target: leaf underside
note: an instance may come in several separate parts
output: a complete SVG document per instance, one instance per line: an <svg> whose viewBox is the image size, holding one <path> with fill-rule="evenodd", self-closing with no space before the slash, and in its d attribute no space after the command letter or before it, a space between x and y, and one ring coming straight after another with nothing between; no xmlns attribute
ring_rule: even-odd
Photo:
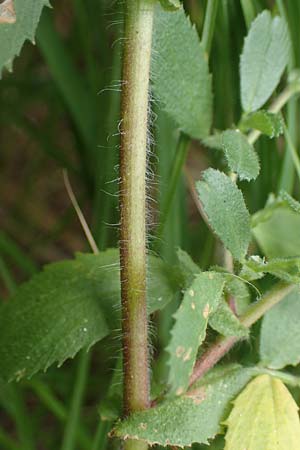
<svg viewBox="0 0 300 450"><path fill-rule="evenodd" d="M273 378L268 375L261 375L252 380L245 389L234 402L234 407L229 417L226 422L228 429L225 437L226 441L225 450L299 450L300 442L300 425L298 413L298 408L293 398L281 380Z"/></svg>
<svg viewBox="0 0 300 450"><path fill-rule="evenodd" d="M249 112L255 111L262 107L269 98L277 86L288 61L290 52L290 41L287 27L283 19L278 16L272 19L270 11L262 11L252 23L248 34L245 40L240 65L241 89L241 98L244 111Z"/></svg>

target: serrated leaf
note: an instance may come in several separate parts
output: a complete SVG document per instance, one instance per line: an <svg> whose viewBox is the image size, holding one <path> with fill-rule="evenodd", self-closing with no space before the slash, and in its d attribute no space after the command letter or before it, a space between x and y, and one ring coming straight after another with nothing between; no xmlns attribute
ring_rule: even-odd
<svg viewBox="0 0 300 450"><path fill-rule="evenodd" d="M160 0L160 3L163 8L168 11L175 11L181 7L181 4L179 0Z"/></svg>
<svg viewBox="0 0 300 450"><path fill-rule="evenodd" d="M196 182L196 187L202 204L210 224L225 246L237 260L242 260L246 254L250 241L251 236L250 227L250 216L245 204L242 193L238 188L234 182L223 173L213 169L208 169L203 174L202 181Z"/></svg>
<svg viewBox="0 0 300 450"><path fill-rule="evenodd" d="M209 73L208 64L196 30L182 8L175 12L171 13L164 11L158 6L155 13L152 64L152 70L153 92L160 101L162 106L181 130L192 137L200 139L208 135L212 120L212 94L211 77Z"/></svg>
<svg viewBox="0 0 300 450"><path fill-rule="evenodd" d="M226 441L225 450L299 450L300 440L300 425L298 413L298 408L293 398L281 380L265 375L261 375L252 380L245 389L234 402L234 407L229 417L226 422L228 428L225 439Z"/></svg>
<svg viewBox="0 0 300 450"><path fill-rule="evenodd" d="M34 41L35 34L42 10L44 6L50 6L48 0L14 0L16 19L15 23L5 23L0 25L0 40L1 44L0 49L0 78L3 67L7 67L11 71L14 58L19 54L23 45L26 40Z"/></svg>
<svg viewBox="0 0 300 450"><path fill-rule="evenodd" d="M252 230L253 235L264 255L270 258L283 257L300 256L300 215L289 208L285 206L275 206L273 209L271 206L269 210L260 212L261 215L260 220L256 220L256 225Z"/></svg>
<svg viewBox="0 0 300 450"><path fill-rule="evenodd" d="M171 445L182 447L189 446L193 443L206 443L221 431L220 423L228 414L230 403L251 378L252 374L251 369L242 368L238 366L230 366L225 368L221 367L212 371L190 389L186 394L172 399L166 400L154 408L134 414L124 421L119 423L114 430L114 435L123 438L142 439L150 444Z"/></svg>
<svg viewBox="0 0 300 450"><path fill-rule="evenodd" d="M256 179L260 170L259 160L254 148L248 141L245 135L244 135L238 130L227 130L222 133L222 146L229 166L232 171L238 174L239 178L242 180L248 180Z"/></svg>
<svg viewBox="0 0 300 450"><path fill-rule="evenodd" d="M273 275L280 279L287 281L289 283L300 283L300 257L280 258L276 258L266 261L258 256L251 256L244 264L243 270L245 267L249 270L257 274L263 274L268 273Z"/></svg>
<svg viewBox="0 0 300 450"><path fill-rule="evenodd" d="M242 119L241 126L242 128L247 130L251 129L255 129L268 136L272 138L280 136L283 132L283 122L281 114L275 114L264 110L260 110L253 113L248 114Z"/></svg>
<svg viewBox="0 0 300 450"><path fill-rule="evenodd" d="M223 299L219 304L216 310L209 318L209 325L216 331L221 334L225 336L235 336L241 338L246 338L249 334L249 329L244 326L230 308L226 301Z"/></svg>
<svg viewBox="0 0 300 450"><path fill-rule="evenodd" d="M286 191L282 190L281 190L279 194L279 200L281 200L287 204L291 209L293 211L294 211L299 214L300 212L300 203L288 194Z"/></svg>
<svg viewBox="0 0 300 450"><path fill-rule="evenodd" d="M245 40L240 65L241 89L241 98L244 111L249 112L255 111L262 107L269 98L277 86L289 59L290 45L288 30L284 20L279 17L272 18L270 11L262 11L252 23L248 34Z"/></svg>
<svg viewBox="0 0 300 450"><path fill-rule="evenodd" d="M119 326L120 312L119 253L117 249L112 249L98 255L78 254L75 260L64 261L48 265L45 269L19 288L11 300L0 307L0 377L6 380L30 377L39 370L44 370L55 362L62 364L66 359L74 356L81 348L90 346L107 335L111 330ZM157 258L149 257L149 275L148 296L150 313L165 306L179 289L172 277L172 269Z"/></svg>
<svg viewBox="0 0 300 450"><path fill-rule="evenodd" d="M247 285L240 279L231 274L226 281L225 288L224 290L226 294L232 297L234 301L235 310L238 316L246 312L248 308L251 298Z"/></svg>
<svg viewBox="0 0 300 450"><path fill-rule="evenodd" d="M260 340L260 357L264 365L270 368L276 369L280 369L288 365L297 365L300 361L300 296L299 289L295 287L295 290L288 295L265 315L262 321Z"/></svg>
<svg viewBox="0 0 300 450"><path fill-rule="evenodd" d="M215 311L222 295L224 284L223 277L219 274L212 272L204 272L196 276L191 286L185 293L181 304L178 310L174 316L175 320L175 324L171 332L171 338L167 350L169 357L168 364L170 368L169 373L169 378L170 392L177 395L182 394L187 388L199 347L205 338L207 325L209 316Z"/></svg>
<svg viewBox="0 0 300 450"><path fill-rule="evenodd" d="M186 288L190 286L196 274L198 274L201 272L200 268L192 259L188 253L184 251L180 248L176 249L176 254L180 268L180 271L184 279L184 287Z"/></svg>
<svg viewBox="0 0 300 450"><path fill-rule="evenodd" d="M215 132L215 133L202 139L201 141L203 145L211 149L222 150L223 150L222 143L222 133L220 132Z"/></svg>

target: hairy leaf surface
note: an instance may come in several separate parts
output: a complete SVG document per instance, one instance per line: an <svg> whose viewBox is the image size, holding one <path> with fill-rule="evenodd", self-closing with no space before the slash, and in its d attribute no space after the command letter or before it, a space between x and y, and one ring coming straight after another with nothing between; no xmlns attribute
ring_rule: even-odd
<svg viewBox="0 0 300 450"><path fill-rule="evenodd" d="M27 40L34 42L34 37L43 7L49 5L49 0L14 0L16 19L15 23L5 24L0 24L0 78L3 67L7 67L11 71L14 58L19 54L24 43Z"/></svg>
<svg viewBox="0 0 300 450"><path fill-rule="evenodd" d="M230 409L230 403L251 378L252 374L251 369L242 368L238 366L219 367L212 371L190 389L186 394L172 399L166 400L157 406L148 410L134 414L116 426L114 434L122 438L140 439L152 444L183 446L189 446L193 443L206 443L221 431L220 422L227 416Z"/></svg>
<svg viewBox="0 0 300 450"><path fill-rule="evenodd" d="M280 369L288 365L297 365L300 361L300 294L298 287L279 303L270 310L264 317L262 321L260 340L260 357L265 366L275 369Z"/></svg>
<svg viewBox="0 0 300 450"><path fill-rule="evenodd" d="M242 193L238 188L234 182L223 173L213 169L209 169L204 172L202 181L196 183L197 190L199 194L200 200L207 215L209 223L220 238L226 247L236 259L243 259L246 254L250 241L251 236L250 229L250 216L245 204Z"/></svg>
<svg viewBox="0 0 300 450"><path fill-rule="evenodd" d="M81 348L90 346L107 335L113 329L120 326L120 292L118 250L112 249L98 255L78 254L75 260L64 261L48 265L45 269L19 288L13 298L0 308L0 377L7 380L32 376L35 372L46 369L55 362L62 364L66 359L74 356ZM165 306L172 298L176 290L170 268L157 258L151 257L149 261L149 280L148 293L150 313Z"/></svg>
<svg viewBox="0 0 300 450"><path fill-rule="evenodd" d="M168 363L170 368L169 375L169 383L171 388L171 392L177 395L182 394L188 386L189 380L196 358L198 349L205 337L208 320L209 316L215 311L222 295L224 284L224 280L222 275L211 272L204 272L196 276L191 286L186 290L181 304L175 315L175 324L171 332L171 338L167 350L169 354L169 359Z"/></svg>
<svg viewBox="0 0 300 450"><path fill-rule="evenodd" d="M265 261L258 256L252 256L245 262L244 269L245 267L249 270L257 274L269 273L275 276L280 279L284 280L290 283L300 283L300 257L280 258L276 258Z"/></svg>
<svg viewBox="0 0 300 450"><path fill-rule="evenodd" d="M251 113L245 116L242 121L241 126L246 129L255 129L268 136L272 138L280 136L283 132L283 122L282 118L280 114L275 114L265 110L261 110Z"/></svg>
<svg viewBox="0 0 300 450"><path fill-rule="evenodd" d="M249 336L249 329L242 325L237 316L233 312L225 300L222 300L219 305L215 312L210 316L209 321L209 325L216 331L221 334L225 336L236 336L242 338Z"/></svg>
<svg viewBox="0 0 300 450"><path fill-rule="evenodd" d="M260 168L258 157L252 145L248 141L245 135L244 135L238 130L227 130L222 133L222 146L229 166L232 171L238 174L240 179L249 181L257 178Z"/></svg>
<svg viewBox="0 0 300 450"><path fill-rule="evenodd" d="M278 84L282 74L288 62L290 50L290 44L288 32L284 19L278 17L272 18L270 11L262 11L252 23L248 34L245 40L240 65L241 87L241 98L244 111L249 112L255 111L265 104Z"/></svg>
<svg viewBox="0 0 300 450"><path fill-rule="evenodd" d="M234 402L234 407L229 417L226 422L228 429L225 437L226 441L225 450L299 450L300 436L300 425L298 413L298 408L293 398L281 380L273 378L268 375L261 375L251 381L245 389Z"/></svg>
<svg viewBox="0 0 300 450"><path fill-rule="evenodd" d="M209 134L212 118L212 96L211 77L209 73L208 64L195 27L193 27L182 8L172 13L164 11L158 6L155 14L152 65L152 77L154 94L161 102L162 106L182 131L194 138L203 138Z"/></svg>

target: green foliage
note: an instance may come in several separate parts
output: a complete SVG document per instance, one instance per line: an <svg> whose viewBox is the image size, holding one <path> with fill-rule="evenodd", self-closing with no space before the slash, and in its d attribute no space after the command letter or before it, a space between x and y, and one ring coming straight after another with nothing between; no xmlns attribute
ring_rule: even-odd
<svg viewBox="0 0 300 450"><path fill-rule="evenodd" d="M226 441L225 450L298 450L300 439L300 425L298 413L298 408L293 398L281 380L265 375L260 375L250 382L245 389L234 402L234 407L229 417L226 422L228 429L226 435Z"/></svg>
<svg viewBox="0 0 300 450"><path fill-rule="evenodd" d="M124 421L116 425L114 435L124 438L131 438L144 440L152 445L157 443L161 445L189 446L193 443L206 443L221 431L220 423L228 414L230 403L251 378L252 374L251 370L234 365L214 370L197 383L185 394L177 398L164 401L157 406L148 410L136 413Z"/></svg>
<svg viewBox="0 0 300 450"><path fill-rule="evenodd" d="M247 129L245 130L253 129L257 130L266 135L272 138L280 136L283 132L283 120L281 114L275 114L265 110L260 110L255 112L248 114L243 117L240 125L242 129Z"/></svg>
<svg viewBox="0 0 300 450"><path fill-rule="evenodd" d="M210 316L209 321L209 325L216 331L224 336L236 336L240 338L246 338L249 334L249 329L242 325L237 316L233 312L226 301L224 300L220 302L218 307L214 313Z"/></svg>
<svg viewBox="0 0 300 450"><path fill-rule="evenodd" d="M242 193L233 181L224 174L214 169L208 169L203 174L202 181L196 183L196 187L205 212L207 214L209 223L225 245L235 258L240 260L243 259L247 251L250 240L250 216L245 204Z"/></svg>
<svg viewBox="0 0 300 450"><path fill-rule="evenodd" d="M24 43L27 40L34 42L34 37L41 13L44 6L49 6L49 0L15 0L14 3L16 18L15 23L9 24L0 24L0 40L1 44L0 49L0 77L3 68L5 67L12 71L13 60L19 54Z"/></svg>
<svg viewBox="0 0 300 450"><path fill-rule="evenodd" d="M276 258L266 261L262 259L258 256L253 256L245 262L243 269L247 268L247 270L259 275L263 275L265 273L269 273L275 276L280 279L287 281L289 283L300 283L300 257L280 258ZM252 279L256 279L255 274Z"/></svg>
<svg viewBox="0 0 300 450"><path fill-rule="evenodd" d="M167 350L169 354L169 383L173 394L179 395L183 393L188 386L189 380L196 358L198 349L205 337L208 320L210 316L216 309L221 298L224 286L224 281L222 275L212 272L203 272L195 277L194 281L185 293L181 304L175 315L175 324L171 332L171 338Z"/></svg>
<svg viewBox="0 0 300 450"><path fill-rule="evenodd" d="M294 256L300 256L300 235L298 230L300 229L300 215L289 208L285 206L280 206L275 208L270 208L264 215L264 220L257 224L252 230L252 232L259 246L265 255L270 258L278 258Z"/></svg>
<svg viewBox="0 0 300 450"><path fill-rule="evenodd" d="M284 19L278 17L272 18L270 12L266 10L259 14L252 23L248 34L245 40L240 65L241 89L241 98L244 111L249 112L255 111L262 107L269 98L278 84L281 76L288 62L290 49L290 44L288 31Z"/></svg>
<svg viewBox="0 0 300 450"><path fill-rule="evenodd" d="M176 254L180 268L180 271L183 276L184 280L183 284L185 288L188 288L191 284L195 276L196 275L200 273L200 269L198 265L194 262L189 254L181 249L182 248L178 248L176 252Z"/></svg>
<svg viewBox="0 0 300 450"><path fill-rule="evenodd" d="M98 255L78 254L75 260L64 261L48 265L43 271L19 288L9 303L1 305L0 324L0 377L7 380L29 378L39 370L45 370L56 361L60 365L68 358L72 358L81 348L89 347L110 333L110 330L119 326L120 314L119 308L120 294L118 250L112 249ZM171 300L176 290L175 285L170 284L170 268L156 257L150 257L149 262L149 313L162 308Z"/></svg>
<svg viewBox="0 0 300 450"><path fill-rule="evenodd" d="M175 11L180 8L181 4L179 0L160 0L161 5L165 10L170 11Z"/></svg>
<svg viewBox="0 0 300 450"><path fill-rule="evenodd" d="M280 369L288 365L297 365L300 361L300 333L299 329L300 311L300 298L299 289L295 287L295 290L287 296L277 305L266 314L262 321L260 340L260 356L262 361L265 366L276 369Z"/></svg>
<svg viewBox="0 0 300 450"><path fill-rule="evenodd" d="M161 105L183 132L195 138L201 139L209 134L212 118L212 106L211 77L209 73L207 60L199 40L196 29L192 26L182 7L178 11L171 13L167 12L158 7L155 16L152 66L153 90L156 97L161 101Z"/></svg>
<svg viewBox="0 0 300 450"><path fill-rule="evenodd" d="M229 166L232 171L237 173L240 179L249 181L257 178L260 170L259 161L256 153L252 145L248 141L245 135L244 135L238 130L227 130L222 133L222 146Z"/></svg>

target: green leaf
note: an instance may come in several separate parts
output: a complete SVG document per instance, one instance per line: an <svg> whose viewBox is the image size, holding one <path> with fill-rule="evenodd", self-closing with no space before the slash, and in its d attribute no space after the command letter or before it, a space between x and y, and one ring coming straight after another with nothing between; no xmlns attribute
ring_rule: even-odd
<svg viewBox="0 0 300 450"><path fill-rule="evenodd" d="M175 122L181 130L192 137L200 139L208 135L212 120L212 94L211 77L209 73L208 64L196 30L182 8L175 12L171 13L164 11L158 6L155 13L152 66L153 80L153 91L155 95L161 102L162 106Z"/></svg>
<svg viewBox="0 0 300 450"><path fill-rule="evenodd" d="M297 256L300 256L300 235L299 231L300 227L300 215L284 205L272 208L270 205L269 210L260 212L261 217L259 221L256 219L256 225L252 230L254 237L263 253L269 258Z"/></svg>
<svg viewBox="0 0 300 450"><path fill-rule="evenodd" d="M300 434L300 425L298 413L298 408L293 398L281 380L266 375L262 375L255 378L238 397L234 402L234 407L229 417L226 422L228 428L225 439L226 443L225 450L299 450Z"/></svg>
<svg viewBox="0 0 300 450"><path fill-rule="evenodd" d="M233 297L235 309L238 316L244 314L247 310L250 303L251 297L249 290L247 286L243 281L232 274L230 274L227 278L224 291L228 295Z"/></svg>
<svg viewBox="0 0 300 450"><path fill-rule="evenodd" d="M250 229L250 216L245 204L242 193L237 187L235 183L223 173L213 169L207 169L203 175L203 181L196 182L196 187L205 212L207 214L209 223L220 238L226 247L236 259L241 260L246 254L250 241L251 236Z"/></svg>
<svg viewBox="0 0 300 450"><path fill-rule="evenodd" d="M169 375L169 383L171 393L178 395L182 394L188 387L189 379L193 369L199 347L205 338L207 325L209 317L217 307L222 295L224 284L224 280L221 274L210 272L204 272L196 276L191 286L185 293L181 304L174 316L175 320L175 324L171 332L171 339L166 351L170 354L168 363L170 368Z"/></svg>
<svg viewBox="0 0 300 450"><path fill-rule="evenodd" d="M15 23L9 24L0 24L0 40L1 44L0 49L0 78L3 67L7 67L11 71L14 58L19 54L24 43L27 39L34 43L34 37L41 13L44 6L49 6L49 0L14 0L16 19Z"/></svg>
<svg viewBox="0 0 300 450"><path fill-rule="evenodd" d="M280 369L288 365L297 365L300 361L300 296L299 289L297 288L279 303L270 310L264 317L262 321L260 340L260 357L264 365L270 368L276 369Z"/></svg>
<svg viewBox="0 0 300 450"><path fill-rule="evenodd" d="M181 6L181 4L179 0L160 0L160 3L163 8L168 11L174 11L178 10Z"/></svg>
<svg viewBox="0 0 300 450"><path fill-rule="evenodd" d="M290 44L288 30L284 20L278 16L272 19L270 11L262 11L252 23L248 34L245 40L240 65L241 89L241 98L244 111L249 112L255 111L265 104L277 86L288 61L290 52Z"/></svg>
<svg viewBox="0 0 300 450"><path fill-rule="evenodd" d="M213 370L200 381L196 383L185 395L166 400L154 408L136 413L117 425L114 431L114 435L123 438L129 438L140 439L147 442L151 445L155 444L181 446L189 446L193 443L208 443L208 439L212 439L217 433L221 432L220 422L227 416L230 408L230 403L251 378L252 374L251 369L242 368L238 366L230 366L225 368L223 367Z"/></svg>
<svg viewBox="0 0 300 450"><path fill-rule="evenodd" d="M300 211L300 203L297 201L286 192L287 191L281 190L279 194L279 200L281 200L286 203L285 204L289 206L291 210L297 212L299 215Z"/></svg>
<svg viewBox="0 0 300 450"><path fill-rule="evenodd" d="M244 135L238 130L227 130L222 133L222 146L229 166L232 172L236 172L241 180L248 180L256 179L260 171L260 167L258 157L252 145L248 141L245 135Z"/></svg>
<svg viewBox="0 0 300 450"><path fill-rule="evenodd" d="M48 265L44 270L19 288L12 299L0 307L0 377L6 380L28 378L40 370L45 370L56 361L60 365L68 358L73 357L82 347L89 347L104 337L113 329L120 326L120 309L119 254L118 249L112 249L98 255L78 254L74 260L60 262ZM157 258L150 256L148 266L149 280L148 289L149 313L162 308L172 299L175 293L179 290L171 268Z"/></svg>
<svg viewBox="0 0 300 450"><path fill-rule="evenodd" d="M237 316L233 312L225 300L222 300L219 305L215 312L209 317L209 325L216 331L221 334L225 336L236 336L240 338L248 337L249 333L249 329L242 325Z"/></svg>
<svg viewBox="0 0 300 450"><path fill-rule="evenodd" d="M244 267L253 272L259 274L269 273L275 276L280 279L287 281L289 283L300 283L300 257L280 258L276 258L266 261L258 256L252 256L244 263Z"/></svg>
<svg viewBox="0 0 300 450"><path fill-rule="evenodd" d="M215 133L202 139L201 141L203 145L211 149L219 150L223 150L222 141L222 133L218 131L215 132Z"/></svg>
<svg viewBox="0 0 300 450"><path fill-rule="evenodd" d="M184 251L180 248L178 248L176 252L176 254L180 268L181 274L183 275L184 281L184 287L186 288L190 286L196 274L198 274L201 272L200 268L192 259L189 254Z"/></svg>
<svg viewBox="0 0 300 450"><path fill-rule="evenodd" d="M242 128L247 130L251 129L255 129L268 136L272 138L280 136L283 132L283 122L281 114L275 114L264 110L260 110L253 113L248 114L242 119L241 126Z"/></svg>

